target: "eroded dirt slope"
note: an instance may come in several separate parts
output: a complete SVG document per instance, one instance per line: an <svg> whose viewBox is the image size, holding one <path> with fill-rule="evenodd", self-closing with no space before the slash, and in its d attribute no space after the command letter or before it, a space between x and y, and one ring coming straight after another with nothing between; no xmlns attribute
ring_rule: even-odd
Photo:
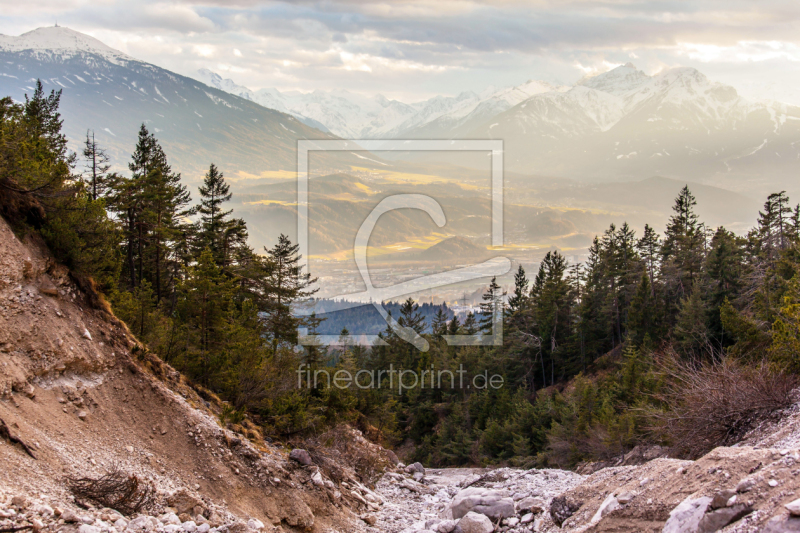
<svg viewBox="0 0 800 533"><path fill-rule="evenodd" d="M266 524L265 530L354 531L363 523L356 516L370 510L358 489L348 490L317 473L317 468L288 460L286 449L249 441L241 435L220 426L207 404L182 382L178 373L157 362L159 373L152 372L131 353L142 350L120 321L90 303L90 298L31 235L21 241L0 216L0 437L0 504L12 509L12 497L78 511L64 483L65 476L100 475L115 467L153 481L165 506L170 495L185 494L201 503L201 512L214 528L253 518Z"/></svg>

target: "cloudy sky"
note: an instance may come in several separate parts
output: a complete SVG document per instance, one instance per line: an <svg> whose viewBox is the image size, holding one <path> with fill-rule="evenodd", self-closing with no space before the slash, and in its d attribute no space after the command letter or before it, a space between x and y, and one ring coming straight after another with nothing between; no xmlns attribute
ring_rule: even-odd
<svg viewBox="0 0 800 533"><path fill-rule="evenodd" d="M630 61L650 74L671 66L694 66L713 79L735 85L745 96L774 98L800 104L800 43L800 2L774 0L611 0L596 2L570 0L499 0L483 2L465 0L333 1L309 1L210 0L173 2L116 0L0 0L0 34L15 35L56 22L93 36L130 55L186 75L194 76L199 68L207 68L250 88L276 87L281 90L346 89L367 94L379 93L406 101L494 86L517 85L531 78L566 84Z"/></svg>

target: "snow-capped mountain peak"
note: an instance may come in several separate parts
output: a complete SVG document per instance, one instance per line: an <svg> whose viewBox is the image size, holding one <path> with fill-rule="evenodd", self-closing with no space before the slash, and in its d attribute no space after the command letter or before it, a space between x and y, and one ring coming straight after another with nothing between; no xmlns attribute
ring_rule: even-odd
<svg viewBox="0 0 800 533"><path fill-rule="evenodd" d="M0 35L0 51L13 52L31 51L37 53L52 53L64 56L70 56L82 53L96 54L108 58L119 58L132 59L121 52L110 47L90 36L65 27L55 26L39 28L25 33L19 36L12 36Z"/></svg>
<svg viewBox="0 0 800 533"><path fill-rule="evenodd" d="M628 63L601 74L581 80L578 84L594 89L609 93L618 96L622 96L637 89L646 83L652 78L642 71L637 69L632 63Z"/></svg>

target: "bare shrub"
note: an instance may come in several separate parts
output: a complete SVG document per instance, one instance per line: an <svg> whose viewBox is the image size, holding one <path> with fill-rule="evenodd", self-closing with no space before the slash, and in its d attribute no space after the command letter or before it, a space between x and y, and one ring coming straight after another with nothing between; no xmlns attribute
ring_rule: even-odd
<svg viewBox="0 0 800 533"><path fill-rule="evenodd" d="M693 458L699 457L718 446L732 445L742 439L757 423L779 410L787 407L793 403L792 392L799 384L796 376L773 371L765 363L755 366L745 366L729 358L720 362L699 364L682 362L675 356L665 363L666 387L657 397L665 404L665 410L654 415L660 427L654 428L665 436L672 444L677 455Z"/></svg>
<svg viewBox="0 0 800 533"><path fill-rule="evenodd" d="M356 477L360 482L370 484L378 478L389 463L387 452L378 446L369 442L357 431L346 425L339 425L317 436L292 443L297 447L307 449L314 462L327 477L338 483Z"/></svg>
<svg viewBox="0 0 800 533"><path fill-rule="evenodd" d="M128 474L115 468L99 478L83 477L67 477L67 485L78 501L90 501L118 511L125 515L131 515L146 509L151 509L155 503L155 490L152 484L141 479L136 475Z"/></svg>

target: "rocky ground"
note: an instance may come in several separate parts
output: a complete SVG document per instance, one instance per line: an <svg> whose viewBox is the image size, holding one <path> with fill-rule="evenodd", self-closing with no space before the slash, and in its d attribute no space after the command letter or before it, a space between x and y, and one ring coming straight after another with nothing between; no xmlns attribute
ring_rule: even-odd
<svg viewBox="0 0 800 533"><path fill-rule="evenodd" d="M373 530L394 533L428 532L443 533L539 532L623 532L708 533L716 531L731 533L800 531L800 464L800 451L796 448L777 448L741 445L736 447L718 448L696 461L659 458L636 465L603 468L590 475L557 470L520 470L504 468L492 470L452 469L426 471L418 464L384 475L375 492L385 501ZM767 424L769 430L781 433L771 436L762 429L749 440L796 442L797 437L787 434L785 424ZM792 421L797 407L786 414Z"/></svg>

